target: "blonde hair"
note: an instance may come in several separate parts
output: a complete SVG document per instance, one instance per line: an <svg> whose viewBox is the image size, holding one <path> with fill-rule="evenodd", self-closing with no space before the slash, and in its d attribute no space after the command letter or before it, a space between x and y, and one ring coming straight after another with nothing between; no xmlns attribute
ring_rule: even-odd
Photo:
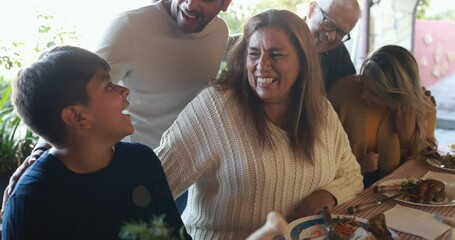
<svg viewBox="0 0 455 240"><path fill-rule="evenodd" d="M434 105L427 99L422 89L417 62L411 53L403 47L392 45L387 45L377 50L368 57L362 66L361 71L362 75L367 74L372 80L373 88L378 95L386 101L392 112L396 112L397 108L400 104L414 112L416 120L416 129L415 134L410 146L411 153L416 154L420 153L422 154L436 149L436 141L434 136L427 136L427 122L430 116L434 115L436 110Z"/></svg>
<svg viewBox="0 0 455 240"><path fill-rule="evenodd" d="M272 137L267 122L267 118L260 99L254 94L248 82L246 63L248 42L253 33L262 28L274 28L283 30L287 35L297 51L301 65L301 71L292 89L291 103L296 103L289 110L287 114L287 131L290 141L291 147L296 154L304 154L311 158L313 157L314 144L324 121L326 106L323 96L324 96L323 84L318 53L312 40L311 34L304 20L297 15L287 10L271 9L258 14L247 20L244 26L244 31L242 35L228 52L226 70L211 84L220 89L233 89L234 97L242 108L244 120L249 124L262 143L273 147Z"/></svg>

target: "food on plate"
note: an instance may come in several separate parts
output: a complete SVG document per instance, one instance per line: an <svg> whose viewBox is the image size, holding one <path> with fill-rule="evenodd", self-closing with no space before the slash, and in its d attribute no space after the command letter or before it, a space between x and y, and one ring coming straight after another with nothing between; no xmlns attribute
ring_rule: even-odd
<svg viewBox="0 0 455 240"><path fill-rule="evenodd" d="M449 149L450 151L455 152L455 143L449 145Z"/></svg>
<svg viewBox="0 0 455 240"><path fill-rule="evenodd" d="M455 155L451 155L450 153L445 154L447 155L442 156L437 152L433 152L431 153L423 155L429 158L434 159L440 162L441 167L452 169L455 169Z"/></svg>
<svg viewBox="0 0 455 240"><path fill-rule="evenodd" d="M441 159L441 164L444 165L445 168L455 169L455 155L450 155L448 152L447 155L443 156Z"/></svg>
<svg viewBox="0 0 455 240"><path fill-rule="evenodd" d="M387 227L386 223L385 216L384 214L378 214L369 220L368 223L367 230L371 232L377 239L392 240L392 235L388 228Z"/></svg>
<svg viewBox="0 0 455 240"><path fill-rule="evenodd" d="M385 218L385 214L379 214L370 219L366 224L362 224L353 218L345 217L339 217L334 220L334 229L336 233L340 240L348 240L352 239L361 240L392 240L392 234L388 229L386 225Z"/></svg>
<svg viewBox="0 0 455 240"><path fill-rule="evenodd" d="M428 204L441 203L445 201L447 195L445 191L445 184L439 180L431 179L408 179L407 181L403 181L400 185L401 189L405 189L403 191L402 199L406 201L411 201L411 202Z"/></svg>
<svg viewBox="0 0 455 240"><path fill-rule="evenodd" d="M400 183L400 188L398 189L410 190L416 186L421 180L422 182L422 179L412 178L408 178L407 180Z"/></svg>
<svg viewBox="0 0 455 240"><path fill-rule="evenodd" d="M428 179L424 180L418 181L416 185L411 189L409 193L404 195L405 200L406 200L418 203L426 203L424 204L433 203L439 203L445 201L446 198L445 185L443 182L433 179Z"/></svg>
<svg viewBox="0 0 455 240"><path fill-rule="evenodd" d="M345 217L337 217L337 218L334 222L334 230L339 238L340 238L340 240L346 239L350 239L350 238L358 228L361 228L362 224L357 221L353 218Z"/></svg>
<svg viewBox="0 0 455 240"><path fill-rule="evenodd" d="M446 192L446 185L441 181L434 179L425 179L409 178L405 180L401 179L392 180L392 183L385 183L382 185L377 186L377 190L374 192L388 193L384 195L391 196L397 193L401 193L401 196L396 199L399 201L410 202L419 204L434 205L443 205L449 203L453 197Z"/></svg>

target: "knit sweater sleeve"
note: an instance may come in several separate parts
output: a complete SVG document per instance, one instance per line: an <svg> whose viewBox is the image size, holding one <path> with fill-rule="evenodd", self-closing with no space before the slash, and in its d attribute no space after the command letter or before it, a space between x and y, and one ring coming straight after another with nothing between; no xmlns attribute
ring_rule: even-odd
<svg viewBox="0 0 455 240"><path fill-rule="evenodd" d="M116 17L109 25L104 32L98 44L96 52L105 59L109 63L111 70L110 74L113 82L118 83L128 72L132 70L133 57L133 38L130 29L128 17L126 13L123 13Z"/></svg>
<svg viewBox="0 0 455 240"><path fill-rule="evenodd" d="M333 146L333 159L329 160L338 166L334 179L328 184L320 188L329 192L337 199L337 204L341 204L353 198L363 190L363 178L361 174L360 167L353 153L352 153L348 138L338 118L336 113L329 103L327 108L328 112L327 121L328 129L326 132L327 136L326 139L332 139L333 142L329 143L328 146Z"/></svg>
<svg viewBox="0 0 455 240"><path fill-rule="evenodd" d="M213 97L215 90L211 90L205 89L198 96L187 105L167 131L163 135L161 139L160 146L154 150L156 154L161 161L168 180L169 186L175 199L181 194L190 186L205 173L216 166L219 161L219 157L215 157L213 144L216 144L218 138L217 136L218 122L221 117L214 115L218 115L215 99L220 96Z"/></svg>

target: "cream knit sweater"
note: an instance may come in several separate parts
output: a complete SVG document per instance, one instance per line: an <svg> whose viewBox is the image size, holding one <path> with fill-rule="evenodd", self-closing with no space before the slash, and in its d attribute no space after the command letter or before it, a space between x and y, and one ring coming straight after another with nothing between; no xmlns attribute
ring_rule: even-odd
<svg viewBox="0 0 455 240"><path fill-rule="evenodd" d="M277 211L285 217L290 217L300 202L314 191L320 189L329 191L337 200L339 204L352 198L363 189L359 165L351 151L347 137L333 109L328 107L326 123L320 133L320 139L315 150L315 165L308 159L296 159L290 147L286 133L271 123L272 133L275 139L276 149L261 148L257 139L248 134L240 116L240 108L232 101L228 101L231 91L219 92L211 87L204 90L187 106L168 130L164 133L159 147L155 150L162 163L175 198L190 186L188 204L182 217L189 233L195 239L244 239L264 223L268 212Z"/></svg>

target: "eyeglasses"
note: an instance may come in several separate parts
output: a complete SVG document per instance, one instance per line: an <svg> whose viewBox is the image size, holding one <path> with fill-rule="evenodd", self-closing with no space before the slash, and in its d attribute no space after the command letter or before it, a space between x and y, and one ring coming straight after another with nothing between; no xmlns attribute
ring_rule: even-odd
<svg viewBox="0 0 455 240"><path fill-rule="evenodd" d="M332 32L336 31L336 37L338 41L344 42L348 41L351 39L349 31L348 33L347 33L341 30L337 27L335 22L329 18L324 10L318 5L322 18L321 22L320 23L323 29L327 32Z"/></svg>

